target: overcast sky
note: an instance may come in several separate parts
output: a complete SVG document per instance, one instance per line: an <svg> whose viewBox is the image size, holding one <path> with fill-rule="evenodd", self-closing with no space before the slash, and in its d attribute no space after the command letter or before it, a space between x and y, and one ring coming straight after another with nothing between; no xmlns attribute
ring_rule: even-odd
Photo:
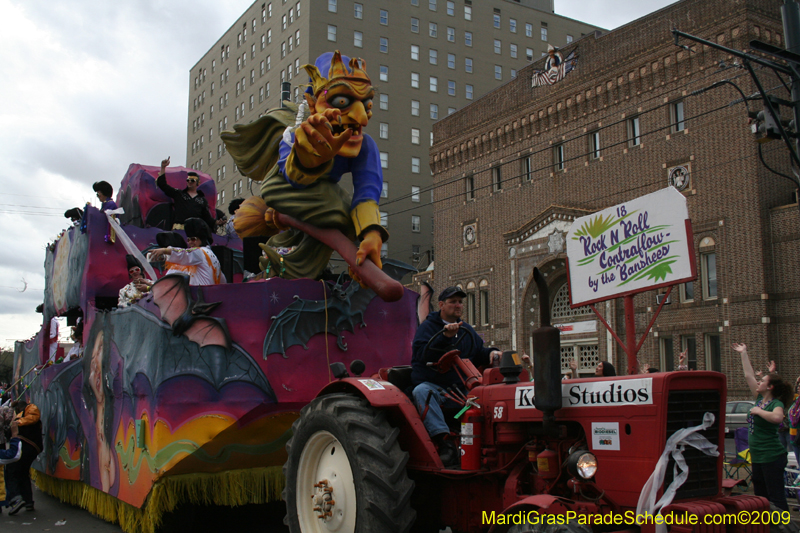
<svg viewBox="0 0 800 533"><path fill-rule="evenodd" d="M0 100L3 106L0 115L0 319L0 346L13 347L13 341L29 338L38 331L42 318L34 310L43 299L45 246L67 225L62 212L71 207L98 203L90 187L94 181L105 180L117 187L130 163L157 165L169 154L173 165L185 165L189 70L251 4L253 0L60 0L56 2L0 0ZM612 29L672 3L668 0L555 0L556 14ZM314 4L326 5L324 0L313 0Z"/></svg>

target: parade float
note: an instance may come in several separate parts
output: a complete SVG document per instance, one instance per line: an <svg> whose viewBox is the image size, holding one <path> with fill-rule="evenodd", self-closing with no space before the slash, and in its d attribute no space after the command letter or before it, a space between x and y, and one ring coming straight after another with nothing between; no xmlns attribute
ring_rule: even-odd
<svg viewBox="0 0 800 533"><path fill-rule="evenodd" d="M403 265L383 265L363 253L370 232L385 241L385 231L370 218L371 202L354 202L350 221L348 204L336 207L346 215L335 225L303 215L304 206L290 211L266 208L274 196L274 177L282 171L275 148L287 126L306 124L309 113L294 108L279 110L250 125L249 132L230 132L226 141L240 169L255 181L262 181L262 196L249 199L237 227L240 235L264 234L247 227L249 214L273 224L266 236L284 240L285 247L264 245L260 278L244 281L243 244L239 238L214 236L211 248L219 259L228 283L191 287L185 275L164 275L164 264L147 257L171 226L169 198L155 185L160 168L131 164L118 190L117 203L124 212L109 214L87 205L80 220L48 246L45 262L46 283L41 331L31 340L16 343L13 394L36 404L41 410L45 445L35 464L37 487L133 532L153 532L165 514L184 502L233 506L279 500L284 482L281 468L286 459L285 445L300 411L332 379L330 363L363 360L367 377L382 368L409 363L419 297L396 281L409 272ZM83 357L63 363L50 361L49 321L56 316L66 317L70 325L83 320ZM303 243L311 243L324 268L333 248L348 262L352 276L331 277L320 271L307 278L292 274L292 252L302 252ZM361 90L370 84L364 69L337 54L327 54L319 72L311 74L318 90L332 80ZM134 256L155 283L150 292L131 306L118 308L118 291L129 282L127 256ZM172 187L183 188L189 168L170 167L165 176ZM216 194L214 180L200 172L200 186L214 212ZM335 182L326 178L323 189L307 182L298 192L332 194ZM350 110L339 107L337 122L349 122ZM262 148L244 147L253 138L262 143ZM363 91L354 105L364 112ZM363 136L351 126L344 137Z"/></svg>

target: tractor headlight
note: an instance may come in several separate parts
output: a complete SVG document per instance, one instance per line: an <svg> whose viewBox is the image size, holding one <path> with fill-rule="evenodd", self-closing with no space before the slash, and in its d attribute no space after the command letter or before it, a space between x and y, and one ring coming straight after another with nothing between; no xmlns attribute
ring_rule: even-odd
<svg viewBox="0 0 800 533"><path fill-rule="evenodd" d="M596 474L597 468L597 460L595 455L585 450L580 450L571 454L567 460L567 471L574 477L579 477L583 479L591 479Z"/></svg>

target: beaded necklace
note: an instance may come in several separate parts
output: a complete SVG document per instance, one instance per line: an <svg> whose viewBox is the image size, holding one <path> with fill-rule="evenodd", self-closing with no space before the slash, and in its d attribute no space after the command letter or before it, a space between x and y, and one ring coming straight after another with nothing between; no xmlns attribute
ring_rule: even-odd
<svg viewBox="0 0 800 533"><path fill-rule="evenodd" d="M754 434L754 417L751 412L748 412L747 419L750 434ZM771 399L768 403L767 400L762 398L762 400L755 405L764 410L771 405L774 400L775 399Z"/></svg>

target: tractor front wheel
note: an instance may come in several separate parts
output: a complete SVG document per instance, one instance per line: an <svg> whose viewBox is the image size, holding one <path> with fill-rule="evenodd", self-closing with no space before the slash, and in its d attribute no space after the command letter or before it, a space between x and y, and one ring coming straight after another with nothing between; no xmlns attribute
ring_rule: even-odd
<svg viewBox="0 0 800 533"><path fill-rule="evenodd" d="M390 426L384 412L374 408L364 399L349 394L332 394L318 398L302 409L300 417L293 426L293 435L287 444L288 459L284 467L286 486L283 495L287 510L285 521L292 533L371 532L379 531L406 533L414 523L415 513L409 504L414 485L407 475L405 467L409 455L400 449L397 439L399 430Z"/></svg>

